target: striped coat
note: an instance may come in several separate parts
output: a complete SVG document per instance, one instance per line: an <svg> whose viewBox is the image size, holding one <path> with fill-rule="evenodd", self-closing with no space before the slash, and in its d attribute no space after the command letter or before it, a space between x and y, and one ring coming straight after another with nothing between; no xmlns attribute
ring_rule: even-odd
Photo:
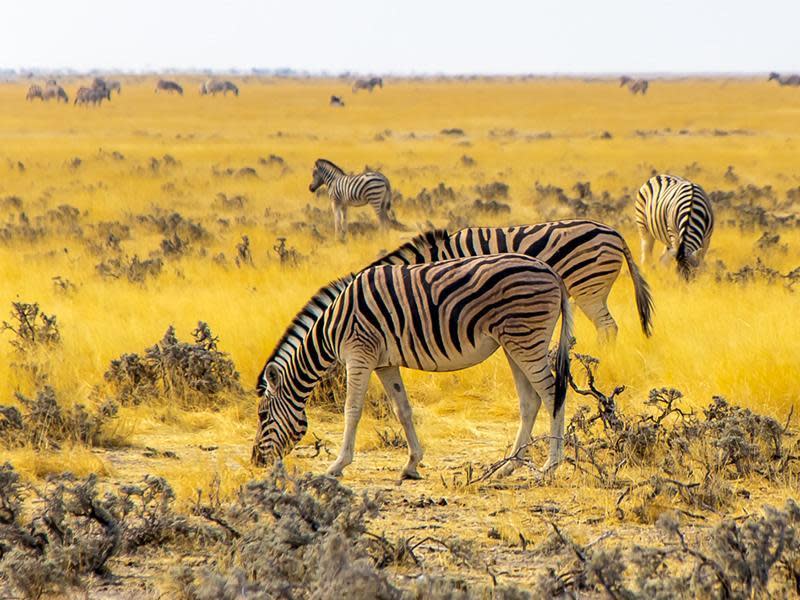
<svg viewBox="0 0 800 600"><path fill-rule="evenodd" d="M339 456L327 472L338 476L353 459L355 435L371 373L376 372L392 400L408 441L409 459L403 471L403 478L419 478L417 470L423 451L416 436L411 411L400 374L399 367L430 371L454 371L477 365L502 347L511 367L520 400L521 420L512 455L524 454L541 401L551 416L550 456L545 469L556 467L563 454L564 404L567 384L571 322L567 293L560 278L545 264L534 258L513 253L490 256L472 257L422 265L386 265L374 267L324 286L297 315L265 364L259 379L259 423L252 456L257 465L269 464L289 452L307 430L305 402L322 376L335 361L344 362L347 373L344 440ZM548 362L548 345L560 316L562 321L554 376Z"/></svg>
<svg viewBox="0 0 800 600"><path fill-rule="evenodd" d="M578 306L595 325L602 338L613 339L619 329L607 306L607 299L624 263L627 264L633 283L637 308L642 329L646 335L650 335L653 304L648 285L640 273L624 238L612 227L590 220L565 220L531 225L501 228L474 227L461 230L451 234L443 230L426 232L372 264L414 264L459 257L511 252L524 254L543 260L563 279L567 290Z"/></svg>
<svg viewBox="0 0 800 600"><path fill-rule="evenodd" d="M652 253L655 241L659 241L666 247L661 259L663 263L672 259L676 261L679 271L687 280L702 261L708 249L714 224L713 212L710 201L701 186L679 177L660 174L651 178L640 188L635 205L635 217L641 240L642 262L647 261Z"/></svg>
<svg viewBox="0 0 800 600"><path fill-rule="evenodd" d="M369 204L375 212L382 226L403 230L404 226L396 220L391 208L391 187L388 179L381 173L369 171L356 175L348 175L338 166L326 159L318 159L315 163L309 190L314 192L325 184L331 199L335 233L342 240L346 239L347 227L347 211L349 207L357 207Z"/></svg>

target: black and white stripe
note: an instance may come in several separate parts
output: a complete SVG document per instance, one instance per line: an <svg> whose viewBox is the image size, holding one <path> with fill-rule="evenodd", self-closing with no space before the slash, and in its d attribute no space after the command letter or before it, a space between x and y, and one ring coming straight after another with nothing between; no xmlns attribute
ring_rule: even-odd
<svg viewBox="0 0 800 600"><path fill-rule="evenodd" d="M681 274L688 279L692 273L702 262L709 245L714 223L713 213L710 201L700 186L677 176L659 174L651 178L640 188L635 206L636 220L641 240L642 262L648 260L651 254L656 240L667 246L661 259L663 263L674 258Z"/></svg>
<svg viewBox="0 0 800 600"><path fill-rule="evenodd" d="M642 329L646 335L650 335L653 304L648 285L640 273L624 238L612 227L590 220L565 220L529 225L501 228L476 227L464 229L451 234L442 230L426 232L371 264L415 264L460 257L512 252L535 257L548 264L563 280L570 296L595 325L602 338L613 339L619 329L608 308L607 299L624 263L628 266L634 286L636 304Z"/></svg>
<svg viewBox="0 0 800 600"><path fill-rule="evenodd" d="M326 285L299 312L266 363L259 378L259 424L252 455L255 464L268 464L289 452L307 430L305 403L317 383L335 361L344 363L347 373L344 440L339 456L327 472L337 476L353 459L355 434L371 372L377 373L393 403L409 444L409 458L402 477L417 478L422 449L417 438L399 367L428 371L454 371L477 365L502 347L508 359L520 399L521 421L512 455L522 456L542 401L552 418L550 454L546 469L556 467L563 453L564 405L568 376L571 323L568 296L559 276L540 260L519 254L500 254L489 256L462 258L422 265L381 265ZM559 317L562 321L554 375L548 362L548 346Z"/></svg>
<svg viewBox="0 0 800 600"><path fill-rule="evenodd" d="M348 175L338 166L326 159L318 159L315 163L309 190L313 192L325 185L331 198L335 232L344 241L347 231L347 207L357 207L369 204L375 212L382 227L406 228L395 219L391 206L391 187L388 179L382 173L369 171L356 175Z"/></svg>

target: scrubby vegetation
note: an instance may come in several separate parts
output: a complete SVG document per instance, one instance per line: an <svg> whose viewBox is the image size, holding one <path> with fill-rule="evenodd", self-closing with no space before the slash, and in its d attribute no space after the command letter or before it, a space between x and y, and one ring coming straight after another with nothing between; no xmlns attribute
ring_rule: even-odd
<svg viewBox="0 0 800 600"><path fill-rule="evenodd" d="M799 312L800 238L795 150L800 124L783 94L758 81L662 81L643 102L619 91L618 82L559 80L388 81L381 95L350 94L348 82L242 79L243 96L225 104L187 93L182 99L154 96L151 85L131 78L110 111L70 111L66 106L24 104L21 84L0 84L0 120L16 137L0 153L0 306L5 307L0 343L0 455L11 465L0 469L0 596L17 597L327 597L359 593L393 598L684 597L790 597L797 592L798 462L796 361L800 348L791 317ZM609 300L621 330L615 346L600 345L592 325L577 312L573 388L567 399L567 459L553 477L541 477L549 416L541 412L527 458L509 479L495 475L515 434L518 412L513 381L501 355L465 372L438 375L403 373L425 453L422 482L395 482L408 448L381 387L373 381L359 434L356 460L341 483L318 476L334 458L341 434L345 387L342 370L334 368L308 401L309 432L281 469L269 475L248 463L255 425L255 398L249 394L264 360L296 312L323 283L367 264L418 231L432 227L500 226L574 217L599 219L620 229L638 262L638 242L631 206L639 185L655 171L692 177L711 194L718 221L705 268L690 286L676 280L673 269L641 264L656 301L653 338L641 336L625 269ZM323 156L352 169L378 168L391 179L395 214L411 231L381 231L370 208L352 208L347 246L334 240L329 198L308 193L311 165ZM346 95L347 109L322 120L331 93Z"/></svg>

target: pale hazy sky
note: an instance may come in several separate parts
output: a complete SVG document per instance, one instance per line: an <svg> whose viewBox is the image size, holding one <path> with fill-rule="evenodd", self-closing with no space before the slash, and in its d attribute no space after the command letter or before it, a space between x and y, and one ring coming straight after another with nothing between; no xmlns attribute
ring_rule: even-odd
<svg viewBox="0 0 800 600"><path fill-rule="evenodd" d="M800 71L800 0L517 0L472 1L400 0L261 1L245 0L0 0L0 68L149 69L172 68L290 68L306 70L413 73L586 73L609 72L731 72Z"/></svg>

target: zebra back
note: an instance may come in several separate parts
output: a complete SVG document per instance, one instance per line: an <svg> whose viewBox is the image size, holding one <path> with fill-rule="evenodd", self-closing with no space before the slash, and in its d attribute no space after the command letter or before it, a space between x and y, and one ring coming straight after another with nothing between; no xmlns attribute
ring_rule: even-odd
<svg viewBox="0 0 800 600"><path fill-rule="evenodd" d="M708 246L714 225L713 212L710 201L701 186L683 178L670 175L660 174L650 178L640 189L635 206L637 225L674 251L679 270L684 277L688 277L697 264Z"/></svg>

